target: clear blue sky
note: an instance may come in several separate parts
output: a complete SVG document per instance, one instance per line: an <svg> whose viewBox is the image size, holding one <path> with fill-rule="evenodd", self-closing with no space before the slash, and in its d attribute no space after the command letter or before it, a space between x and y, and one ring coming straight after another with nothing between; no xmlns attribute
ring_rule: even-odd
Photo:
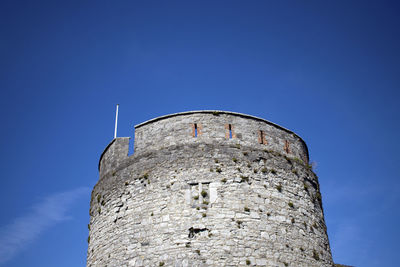
<svg viewBox="0 0 400 267"><path fill-rule="evenodd" d="M400 7L395 1L66 1L0 1L0 108L1 112L0 153L0 266L23 266L60 267L85 266L87 245L90 191L98 179L97 165L100 154L113 137L115 104L120 103L119 136L134 136L133 125L160 115L190 110L209 109L229 110L259 116L288 128L299 134L308 144L312 161L317 163L316 172L319 176L329 237L335 262L359 266L398 266L400 208L399 156L400 42Z"/></svg>

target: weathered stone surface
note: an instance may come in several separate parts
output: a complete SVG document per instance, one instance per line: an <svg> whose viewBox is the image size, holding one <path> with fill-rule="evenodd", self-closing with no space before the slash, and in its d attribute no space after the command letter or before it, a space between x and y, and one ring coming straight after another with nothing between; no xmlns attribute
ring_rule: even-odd
<svg viewBox="0 0 400 267"><path fill-rule="evenodd" d="M248 266L333 266L323 213L317 176L308 168L308 152L305 143L294 133L264 120L246 115L227 112L204 111L175 114L155 119L136 126L134 154L128 157L129 138L115 138L102 154L99 165L100 178L93 190L90 211L90 227L87 266Z"/></svg>

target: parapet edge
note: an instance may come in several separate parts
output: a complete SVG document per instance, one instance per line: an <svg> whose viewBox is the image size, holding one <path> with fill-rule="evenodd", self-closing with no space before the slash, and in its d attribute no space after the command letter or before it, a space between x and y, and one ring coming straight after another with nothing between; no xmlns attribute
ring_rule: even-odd
<svg viewBox="0 0 400 267"><path fill-rule="evenodd" d="M116 138L114 138L105 148L102 153L99 159L98 164L98 169L100 172L100 164L103 157L106 152L111 145L115 142Z"/></svg>
<svg viewBox="0 0 400 267"><path fill-rule="evenodd" d="M98 168L99 172L100 170L101 161L103 157L110 147L114 144L117 139L122 139L126 138L130 139L130 137L117 137L115 138L106 146L101 155L98 162Z"/></svg>
<svg viewBox="0 0 400 267"><path fill-rule="evenodd" d="M136 125L133 127L136 129L148 124L161 120L177 116L194 114L201 113L216 114L214 115L224 114L233 115L242 117L256 120L264 122L285 131L296 136L304 145L306 150L307 156L308 161L309 159L309 153L307 145L305 142L299 135L292 131L284 127L269 121L262 118L242 113L234 112L230 111L214 110L198 110L196 111L189 111L169 114L157 117L146 121Z"/></svg>

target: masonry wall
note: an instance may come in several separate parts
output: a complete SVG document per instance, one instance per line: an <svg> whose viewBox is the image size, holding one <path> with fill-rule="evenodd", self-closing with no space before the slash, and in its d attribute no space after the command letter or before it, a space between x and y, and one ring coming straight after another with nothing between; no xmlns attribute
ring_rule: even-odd
<svg viewBox="0 0 400 267"><path fill-rule="evenodd" d="M308 152L304 142L293 133L265 121L232 113L199 112L195 113L185 113L147 122L136 127L135 153L128 158L126 139L116 138L100 159L100 178L92 193L90 226L87 266L286 266L333 266L324 219L318 180L307 164ZM260 129L266 134L260 137Z"/></svg>
<svg viewBox="0 0 400 267"><path fill-rule="evenodd" d="M290 154L291 156L299 158L306 162L308 161L308 151L303 141L294 133L267 121L258 118L243 114L227 112L188 112L176 115L161 117L139 125L135 130L135 153L164 148L173 145L181 144L202 143L214 144L219 143L231 143L263 149L271 149L283 154ZM194 124L197 124L198 132L197 138L187 138L193 135L193 130ZM229 138L229 126L231 124L232 138ZM259 135L262 130L262 137Z"/></svg>

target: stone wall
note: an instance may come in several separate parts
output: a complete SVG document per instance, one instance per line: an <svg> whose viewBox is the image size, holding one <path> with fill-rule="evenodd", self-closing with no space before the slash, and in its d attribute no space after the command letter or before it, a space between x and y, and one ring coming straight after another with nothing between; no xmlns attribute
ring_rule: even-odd
<svg viewBox="0 0 400 267"><path fill-rule="evenodd" d="M168 115L163 117L156 118L147 122L137 125L135 129L135 153L165 148L172 145L183 144L190 144L196 142L200 142L214 144L218 142L239 144L247 146L253 146L260 149L271 149L283 154L287 154L301 159L306 162L308 161L308 152L303 140L294 133L270 122L256 117L238 113L218 111L203 111L199 112L188 112ZM194 136L194 126L197 125L198 134L196 138L189 138ZM231 128L231 135L229 135L229 128Z"/></svg>
<svg viewBox="0 0 400 267"><path fill-rule="evenodd" d="M104 176L107 171L115 169L120 166L123 161L128 157L129 147L129 137L120 137L122 138L117 138L111 141L111 142L105 149L100 158L99 163L99 167L100 177Z"/></svg>
<svg viewBox="0 0 400 267"><path fill-rule="evenodd" d="M232 113L195 112L178 114L157 119L136 126L135 153L127 157L128 141L123 138L116 138L102 155L100 162L100 178L93 191L90 210L89 239L87 266L329 266L333 265L323 214L321 198L317 177L308 166L308 153L304 142L296 135L291 132L266 121L245 115Z"/></svg>

